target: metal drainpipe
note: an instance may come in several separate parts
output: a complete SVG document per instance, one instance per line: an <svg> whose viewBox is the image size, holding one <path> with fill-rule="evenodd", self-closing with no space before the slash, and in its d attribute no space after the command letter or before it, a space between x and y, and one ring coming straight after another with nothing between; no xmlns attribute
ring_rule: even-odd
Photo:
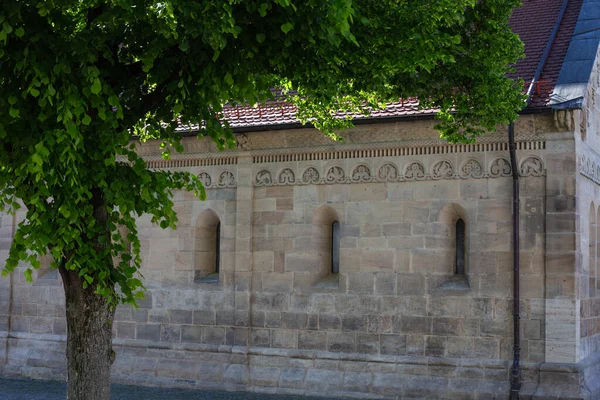
<svg viewBox="0 0 600 400"><path fill-rule="evenodd" d="M519 174L514 136L514 123L510 122L508 129L508 135L510 159L513 181L513 279L513 315L514 349L513 362L511 372L511 400L519 400L519 393L521 386L520 355L520 293L519 289L520 285L520 244L519 235L520 213Z"/></svg>
<svg viewBox="0 0 600 400"><path fill-rule="evenodd" d="M521 385L520 354L520 293L519 289L520 285L520 251L519 234L520 212L519 177L519 173L514 134L514 121L511 121L508 128L508 142L513 181L513 325L514 341L513 362L511 370L511 400L519 400L519 392ZM538 82L552 47L555 38L558 31L568 4L570 0L564 0L556 20L552 31L548 39L547 43L527 92L527 99L524 109L528 106L533 93L534 87Z"/></svg>
<svg viewBox="0 0 600 400"><path fill-rule="evenodd" d="M7 329L5 343L4 366L8 365L8 360L10 341L10 335L12 328L12 321L14 305L14 273L9 274L9 299ZM16 231L16 225L17 223L16 210L12 217L11 238L11 243L14 238Z"/></svg>

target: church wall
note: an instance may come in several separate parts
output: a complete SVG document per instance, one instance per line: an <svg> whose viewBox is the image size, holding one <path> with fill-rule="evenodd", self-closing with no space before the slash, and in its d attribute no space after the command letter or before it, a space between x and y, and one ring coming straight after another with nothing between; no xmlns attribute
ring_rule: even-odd
<svg viewBox="0 0 600 400"><path fill-rule="evenodd" d="M578 204L579 208L579 228L581 247L581 254L579 288L580 306L579 310L580 318L580 335L581 339L580 358L584 359L600 351L600 199L600 57L597 57L595 69L593 68L584 102L583 108L574 122L577 128L578 180L577 193L581 200Z"/></svg>
<svg viewBox="0 0 600 400"><path fill-rule="evenodd" d="M478 144L450 146L437 138L429 120L357 127L346 134L344 144L333 144L317 132L306 130L249 133L238 138L238 152L216 153L209 143L185 138L186 153L166 163L147 145L140 149L151 166L190 171L200 176L208 189L205 203L186 193L176 193L175 200L180 221L177 231L164 231L151 225L148 218L139 219L144 275L148 293L138 310L120 306L115 317L114 342L118 357L112 370L116 381L127 383L289 393L356 395L362 398L384 398L428 392L432 398L450 392L462 399L507 392L512 346L512 258L511 235L512 183L504 134L486 136ZM547 136L555 130L551 116L524 116L517 122L518 150L521 172L521 354L527 391L538 386L538 364L547 361L547 302L546 265L548 212L546 197L556 178L547 174ZM10 335L4 342L7 358L3 375L58 379L64 375L64 327L62 291L59 278L29 285L14 275ZM218 282L208 283L196 271L215 242L206 229L215 227L215 215L221 224ZM465 222L466 275L456 276L456 223L459 218ZM331 236L333 220L340 222L339 274L332 274Z"/></svg>

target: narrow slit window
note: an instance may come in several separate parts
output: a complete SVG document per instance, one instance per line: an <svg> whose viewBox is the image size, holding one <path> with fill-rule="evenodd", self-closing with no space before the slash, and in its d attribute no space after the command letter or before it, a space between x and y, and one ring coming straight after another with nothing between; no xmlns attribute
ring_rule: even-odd
<svg viewBox="0 0 600 400"><path fill-rule="evenodd" d="M221 226L220 222L219 222L216 227L216 231L215 250L215 274L219 274L220 266L220 243L221 233L220 235Z"/></svg>
<svg viewBox="0 0 600 400"><path fill-rule="evenodd" d="M332 230L331 235L331 270L332 274L339 274L340 245L340 225L338 221L334 221L331 226Z"/></svg>
<svg viewBox="0 0 600 400"><path fill-rule="evenodd" d="M465 224L463 220L459 218L456 224L456 269L455 273L458 275L465 275Z"/></svg>
<svg viewBox="0 0 600 400"><path fill-rule="evenodd" d="M221 259L220 255L221 245L221 225L220 220L215 212L209 209L201 213L197 220L195 230L195 244L194 267L194 281L202 283L218 283Z"/></svg>

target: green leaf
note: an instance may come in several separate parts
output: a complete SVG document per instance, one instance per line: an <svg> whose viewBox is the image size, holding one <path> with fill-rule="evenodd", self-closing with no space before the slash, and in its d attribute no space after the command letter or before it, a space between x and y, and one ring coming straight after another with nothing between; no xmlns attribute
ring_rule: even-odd
<svg viewBox="0 0 600 400"><path fill-rule="evenodd" d="M281 30L285 33L287 34L293 27L293 24L289 22L285 23L286 24L281 25Z"/></svg>
<svg viewBox="0 0 600 400"><path fill-rule="evenodd" d="M95 78L93 83L91 87L90 86L90 90L93 94L97 94L96 95L100 93L102 89L102 86L100 80L97 78Z"/></svg>
<svg viewBox="0 0 600 400"><path fill-rule="evenodd" d="M266 35L262 33L260 33L256 35L256 39L258 43L263 43L265 41L266 37Z"/></svg>
<svg viewBox="0 0 600 400"><path fill-rule="evenodd" d="M82 120L82 124L88 126L91 122L91 118L90 116L86 114Z"/></svg>
<svg viewBox="0 0 600 400"><path fill-rule="evenodd" d="M65 207L61 206L59 209L59 211L65 218L69 218L71 214L69 210Z"/></svg>
<svg viewBox="0 0 600 400"><path fill-rule="evenodd" d="M24 31L23 27L20 27L15 30L15 35L20 38L25 34L25 29Z"/></svg>
<svg viewBox="0 0 600 400"><path fill-rule="evenodd" d="M229 73L227 73L224 79L227 84L231 86L235 83L234 82L232 75Z"/></svg>

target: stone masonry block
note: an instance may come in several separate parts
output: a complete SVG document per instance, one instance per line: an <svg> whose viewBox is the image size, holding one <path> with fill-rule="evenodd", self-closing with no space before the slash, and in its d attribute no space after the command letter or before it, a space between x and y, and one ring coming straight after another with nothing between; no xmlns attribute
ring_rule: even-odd
<svg viewBox="0 0 600 400"><path fill-rule="evenodd" d="M379 350L380 335L376 334L356 334L356 350L358 353L371 354L377 354Z"/></svg>
<svg viewBox="0 0 600 400"><path fill-rule="evenodd" d="M332 352L336 352L351 353L355 352L355 339L354 334L348 333L328 333L327 337L328 339L328 351Z"/></svg>
<svg viewBox="0 0 600 400"><path fill-rule="evenodd" d="M185 325L181 327L181 342L197 343L201 343L202 339L202 327L198 326L191 326Z"/></svg>
<svg viewBox="0 0 600 400"><path fill-rule="evenodd" d="M306 370L303 368L286 368L282 370L279 381L279 386L283 388L301 389L303 386Z"/></svg>
<svg viewBox="0 0 600 400"><path fill-rule="evenodd" d="M367 322L367 316L355 316L349 315L351 316L342 316L342 331L349 332L366 332L368 323Z"/></svg>
<svg viewBox="0 0 600 400"><path fill-rule="evenodd" d="M298 334L298 348L308 350L325 350L327 347L327 332L309 331L299 331Z"/></svg>
<svg viewBox="0 0 600 400"><path fill-rule="evenodd" d="M272 347L277 348L292 349L296 348L298 338L297 331L285 330L275 330L272 332L271 339Z"/></svg>
<svg viewBox="0 0 600 400"><path fill-rule="evenodd" d="M394 266L394 252L387 250L366 250L361 252L361 257L360 261L361 271L371 271L375 272L388 270L392 270Z"/></svg>
<svg viewBox="0 0 600 400"><path fill-rule="evenodd" d="M161 324L152 324L136 323L136 339L140 340L159 341L160 339L160 330Z"/></svg>
<svg viewBox="0 0 600 400"><path fill-rule="evenodd" d="M336 315L320 314L318 318L319 320L319 330L337 331L341 329L341 318Z"/></svg>
<svg viewBox="0 0 600 400"><path fill-rule="evenodd" d="M445 355L446 343L446 337L434 336L426 336L425 356L442 357Z"/></svg>
<svg viewBox="0 0 600 400"><path fill-rule="evenodd" d="M288 329L306 329L308 322L308 314L304 313L298 313L284 312L282 315L282 324L283 328Z"/></svg>
<svg viewBox="0 0 600 400"><path fill-rule="evenodd" d="M277 386L280 377L281 369L276 367L251 366L250 371L250 382L255 385L262 386Z"/></svg>
<svg viewBox="0 0 600 400"><path fill-rule="evenodd" d="M203 327L203 338L202 342L205 344L209 344L220 345L225 343L225 329L221 327Z"/></svg>
<svg viewBox="0 0 600 400"><path fill-rule="evenodd" d="M411 334L422 334L424 335L431 334L432 330L432 318L426 317L421 317L403 316L401 320L401 332Z"/></svg>
<svg viewBox="0 0 600 400"><path fill-rule="evenodd" d="M402 355L406 354L406 335L394 335L386 334L380 336L380 353L386 355Z"/></svg>
<svg viewBox="0 0 600 400"><path fill-rule="evenodd" d="M325 370L321 369L309 369L306 374L305 383L306 387L310 388L311 391L316 391L339 390L343 387L343 373L338 371Z"/></svg>
<svg viewBox="0 0 600 400"><path fill-rule="evenodd" d="M253 346L260 347L270 347L270 330L266 329L251 329L251 342Z"/></svg>
<svg viewBox="0 0 600 400"><path fill-rule="evenodd" d="M192 322L192 310L169 310L170 316L170 322L174 324L191 324Z"/></svg>

